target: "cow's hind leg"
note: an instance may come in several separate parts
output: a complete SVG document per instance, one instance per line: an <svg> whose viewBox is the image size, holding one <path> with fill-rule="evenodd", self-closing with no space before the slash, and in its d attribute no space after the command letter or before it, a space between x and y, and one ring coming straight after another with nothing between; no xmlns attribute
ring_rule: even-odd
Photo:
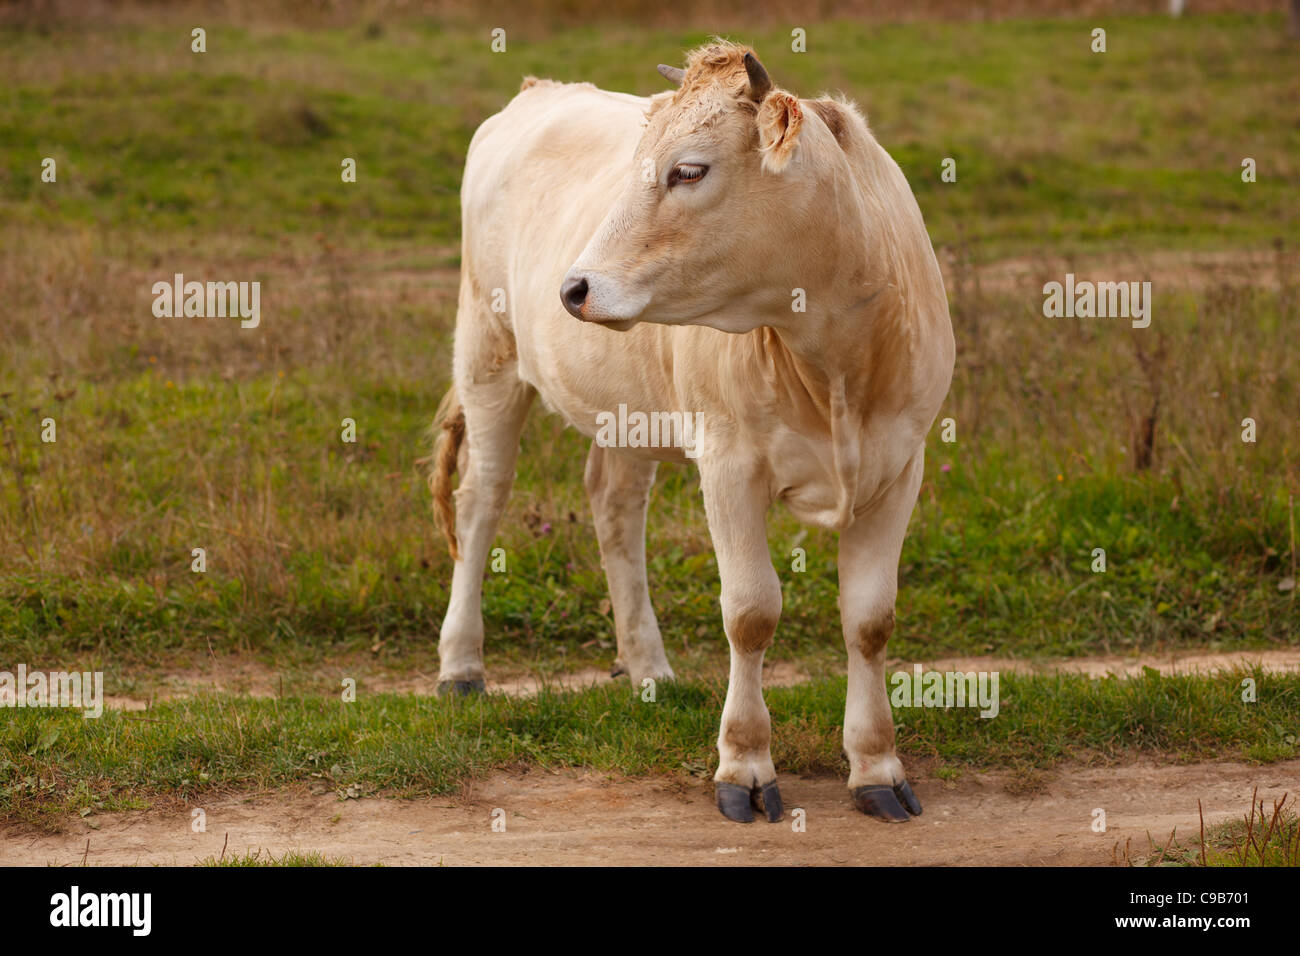
<svg viewBox="0 0 1300 956"><path fill-rule="evenodd" d="M893 717L886 689L885 661L886 645L894 627L898 564L905 532L917 495L923 470L923 453L919 451L876 507L841 533L839 548L839 602L848 657L848 684L844 728L844 748L850 763L849 787L856 806L864 813L891 822L904 822L921 812L921 806L905 778L903 768L895 752Z"/></svg>
<svg viewBox="0 0 1300 956"><path fill-rule="evenodd" d="M762 664L765 651L772 643L782 607L781 586L768 552L765 522L768 501L764 484L755 473L746 475L743 469L722 469L720 473L700 468L707 518L719 565L723 622L731 653L731 666L718 743L720 759L714 782L718 806L723 815L738 822L753 822L755 809L761 809L770 823L782 818L783 810L770 749L770 718L762 696Z"/></svg>
<svg viewBox="0 0 1300 956"><path fill-rule="evenodd" d="M438 694L463 694L484 690L482 588L486 561L513 482L521 432L535 391L517 377L512 349L463 335L457 326L456 391L464 416L464 443L460 451L461 483L454 493L456 556L447 611L440 631L439 648L440 667Z"/></svg>
<svg viewBox="0 0 1300 956"><path fill-rule="evenodd" d="M586 465L585 482L591 504L614 616L618 654L614 667L614 674L626 672L636 686L646 679L672 679L674 675L665 655L661 634L650 599L646 566L645 539L646 512L657 465L593 443Z"/></svg>

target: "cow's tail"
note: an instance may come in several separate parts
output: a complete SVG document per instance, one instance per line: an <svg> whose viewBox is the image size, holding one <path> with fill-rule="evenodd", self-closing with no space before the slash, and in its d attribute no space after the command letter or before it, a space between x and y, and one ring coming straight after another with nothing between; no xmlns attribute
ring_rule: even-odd
<svg viewBox="0 0 1300 956"><path fill-rule="evenodd" d="M432 492L435 523L448 542L449 553L454 560L459 560L460 556L455 528L455 517L452 502L452 479L457 470L459 454L465 435L465 415L453 384L440 402L433 424L435 438L428 483Z"/></svg>

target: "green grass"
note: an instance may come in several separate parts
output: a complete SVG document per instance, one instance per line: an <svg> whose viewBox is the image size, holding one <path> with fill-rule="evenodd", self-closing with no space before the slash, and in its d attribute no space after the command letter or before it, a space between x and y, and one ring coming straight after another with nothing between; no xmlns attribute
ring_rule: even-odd
<svg viewBox="0 0 1300 956"><path fill-rule="evenodd" d="M175 388L148 370L78 384L75 397L43 402L40 414L3 420L18 461L0 462L10 552L0 583L0 640L4 659L55 668L79 663L108 670L111 691L136 670L211 654L257 654L270 664L301 664L373 649L381 662L428 661L446 598L449 562L429 518L427 491L414 463L435 396L416 376L352 377L313 363L290 374L230 381L197 373ZM1090 435L1078 435L1084 417L1062 408L1064 444L1098 447L1095 459L1081 463L1057 444L1041 456L992 430L963 433L954 447L932 439L924 491L903 553L898 628L890 650L901 657L992 653L1026 657L1131 652L1176 647L1261 648L1294 642L1297 618L1292 594L1277 588L1289 571L1290 521L1284 450L1275 433L1265 447L1212 451L1219 439L1172 420L1164 434L1205 449L1192 467L1173 454L1156 473L1133 473L1107 445L1105 406ZM613 657L606 591L580 478L586 442L539 413L527 430L515 496L498 540L508 553L508 573L488 576L485 605L493 666L606 665ZM692 471L665 466L651 503L649 575L671 653L688 674L710 669L725 652L716 603L717 572ZM814 672L843 661L836 602L835 535L805 528L775 508L768 535L786 606L773 657L801 660ZM58 443L42 445L35 424L47 411L61 423ZM360 423L358 445L341 444L337 424L346 415ZM1091 572L1094 547L1107 549L1107 573ZM207 549L207 572L190 571L194 547ZM807 551L807 571L791 570L794 547ZM1254 407L1283 402L1281 393L1262 391Z"/></svg>
<svg viewBox="0 0 1300 956"><path fill-rule="evenodd" d="M0 279L9 293L0 405L0 661L105 668L114 689L154 666L178 666L198 655L257 654L277 666L372 651L383 665L428 665L450 574L415 461L448 372L455 275L430 268L454 260L459 170L471 131L532 72L648 93L661 86L652 68L703 35L613 27L512 34L508 54L489 54L479 34L412 21L381 30L209 27L209 53L192 55L177 28L133 23L44 33L0 30L6 83L0 101ZM977 262L990 256L1118 250L1141 276L1155 254L1182 246L1261 251L1276 234L1296 234L1298 128L1271 118L1297 91L1275 17L1126 18L1110 25L1110 53L1091 55L1075 21L813 26L808 54L792 54L774 29L752 35L778 80L804 93L839 87L862 100L882 141L904 162L941 254L958 253L952 298L960 355L947 415L959 423L955 446L930 439L925 487L904 555L896 654L1073 655L1182 647L1261 648L1295 641L1295 596L1277 588L1293 572L1297 375L1291 339L1300 297L1281 256L1230 285L1159 284L1151 337L1099 324L1066 326L1042 320L1037 285L981 292ZM514 500L500 533L511 571L488 582L486 610L493 667L606 665L614 654L603 581L580 479L586 442L537 413L527 429ZM651 504L651 582L673 657L687 675L714 673L725 650L717 618L716 572L693 473L665 466ZM785 613L774 656L798 658L817 674L839 665L834 535L804 528L776 509L769 540L785 585ZM175 272L263 280L264 326L252 333L218 320L153 320L148 285ZM1136 473L1123 446L1157 390L1162 400L1153 469ZM1141 371L1134 347L1168 335L1171 355L1153 374ZM1243 151L1260 161L1261 182L1242 185L1234 170ZM38 182L38 157L61 157L58 185ZM959 156L958 184L939 183L937 159ZM1261 421L1258 446L1236 439L1244 415ZM358 156L360 182L338 182L341 156ZM1108 549L1108 574L1089 571L1094 546ZM342 418L358 421L359 443L339 442ZM38 440L44 416L58 420L58 443ZM189 572L193 547L208 549L208 572ZM793 547L808 550L808 572L790 571Z"/></svg>
<svg viewBox="0 0 1300 956"><path fill-rule="evenodd" d="M306 781L328 784L344 796L454 793L467 778L517 766L584 767L617 774L711 774L716 764L714 741L726 686L717 680L660 685L653 703L620 686L517 698L495 695L461 701L390 694L361 695L354 704L328 698L203 697L158 704L145 714L110 711L96 721L62 711L13 710L0 728L0 816L37 821L88 808L112 810L158 794L192 801L202 793L275 787ZM1144 754L1172 761L1234 758L1271 763L1297 754L1300 676L1243 671L1212 676L1162 676L1151 670L1138 678L1097 680L1077 675L1000 675L1000 713L986 720L973 709L895 707L899 753L906 759L928 759L930 768L1012 768L1026 773L1068 761L1106 762ZM773 722L773 757L780 773L846 773L841 750L845 681L833 679L766 691ZM1241 681L1248 675L1257 683L1257 702L1242 702Z"/></svg>
<svg viewBox="0 0 1300 956"><path fill-rule="evenodd" d="M249 656L312 687L330 667L365 660L374 670L430 671L450 570L416 461L449 373L459 230L457 190L469 136L532 73L646 94L664 88L653 68L706 39L704 32L609 25L556 29L522 19L498 56L480 30L403 18L379 28L208 24L208 54L189 53L189 25L158 16L47 30L0 29L0 336L0 667L105 669L108 693L147 693L200 658L236 667ZM809 23L809 53L791 54L784 26L731 32L756 45L777 82L806 96L838 89L857 99L910 179L948 274L959 352L953 389L939 417L956 419L958 442L929 439L926 479L903 554L895 657L993 653L1016 657L1294 646L1299 620L1293 591L1300 371L1297 357L1300 130L1285 111L1300 89L1279 17L1120 17L1106 23L1110 53L1088 52L1089 23L1073 20L903 24ZM496 699L449 712L437 702L393 697L336 710L318 700L199 700L161 705L150 720L117 713L92 726L32 713L7 721L6 807L128 805L134 790L283 783L317 772L376 789L436 788L516 758L660 773L711 755L726 653L717 606L717 572L693 471L664 466L650 504L650 586L680 686L672 710L641 711L621 689L514 704ZM510 569L485 586L489 673L609 665L615 640L581 475L587 442L538 411L527 426L514 496L498 536ZM1108 754L1104 725L1150 749L1211 757L1220 732L1229 751L1268 760L1293 751L1294 692L1233 721L1213 708L1212 684L1188 684L1188 716L1157 713L1138 731L1124 719L1181 684L1006 683L1035 704L988 723L907 713L904 747L950 761ZM833 534L805 528L774 508L768 540L784 589L784 617L769 659L793 660L815 678L842 672ZM1157 277L1152 329L1042 319L1040 288L1063 259L1075 272ZM263 326L151 317L149 286L173 275L262 281ZM839 768L835 681L772 693L789 767ZM1159 400L1152 466L1135 467L1135 424ZM1071 739L1070 709L1097 700L1112 708L1081 743ZM1180 249L1228 255L1235 265L1222 273L1167 257ZM1008 281L988 264L1008 256L1028 265L1029 277ZM41 157L58 159L58 184L39 182ZM339 161L357 158L358 183L340 182ZM1240 182L1242 157L1258 160L1259 182ZM1259 421L1259 443L1240 442L1245 416ZM192 548L207 548L208 571L190 572ZM358 443L340 442L342 418L356 419ZM938 177L945 156L958 160L957 184ZM57 419L58 442L39 440L44 417ZM1107 573L1091 572L1093 548L1107 549ZM807 571L792 571L793 548L807 550Z"/></svg>
<svg viewBox="0 0 1300 956"><path fill-rule="evenodd" d="M240 234L246 247L267 250L322 231L343 230L369 244L456 243L458 176L472 129L516 92L521 75L532 73L644 94L663 88L653 68L708 38L706 33L600 25L555 33L524 24L512 29L506 53L489 53L485 32L408 20L387 30L209 27L208 53L190 53L187 29L134 24L40 35L9 29L0 34L7 79L0 110L0 213L25 227L105 223L144 234ZM904 165L939 246L976 236L987 255L1018 253L1049 241L1058 250L1110 244L1123 247L1255 244L1300 232L1300 201L1294 188L1300 129L1276 120L1276 110L1300 92L1284 33L1276 17L1131 17L1108 23L1108 53L1089 51L1090 20L887 24L841 22L812 25L807 53L791 53L788 31L768 27L739 35L757 46L777 82L805 95L839 89L862 102L880 139ZM37 174L43 155L60 160L59 186L42 185ZM359 183L342 185L338 166L345 155L359 160ZM958 161L958 184L940 182L939 162L950 155ZM1258 161L1259 182L1240 182L1241 160L1248 155Z"/></svg>

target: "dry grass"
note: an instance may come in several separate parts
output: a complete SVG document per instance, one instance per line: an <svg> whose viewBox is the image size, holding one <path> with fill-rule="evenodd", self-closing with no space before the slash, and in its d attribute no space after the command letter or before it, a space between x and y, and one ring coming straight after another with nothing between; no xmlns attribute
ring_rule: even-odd
<svg viewBox="0 0 1300 956"><path fill-rule="evenodd" d="M418 470L420 430L445 385L456 274L388 266L380 254L350 253L322 240L310 253L251 263L193 252L183 268L188 275L254 275L264 284L264 326L255 335L213 319L153 319L148 288L163 272L140 265L151 257L107 233L6 238L0 277L15 292L6 321L6 337L18 346L5 365L17 388L4 395L8 507L0 512L0 560L39 574L102 575L128 561L162 594L190 578L188 548L219 535L224 543L209 557L253 594L290 598L293 556L309 552L351 569L349 587L374 588L381 564L358 557L406 552L428 516ZM1199 290L1194 279L1158 283L1179 293L1158 295L1151 329L1133 331L1124 320L1048 320L1041 315L1041 282L1062 276L1060 262L1033 263L1008 281L1005 267L955 259L948 272L960 353L953 390L942 415L957 420L956 468L1001 455L1043 481L1149 470L1172 479L1183 493L1168 506L1216 511L1245 521L1299 490L1290 410L1297 407L1295 370L1284 359L1297 315L1295 291L1282 256L1264 282L1251 255L1217 267ZM568 534L579 549L590 539L573 436L539 413L526 437L526 473L551 474L564 458L559 482L524 480L513 501L507 541ZM658 544L694 557L710 551L696 497L660 493L655 503ZM1156 390L1161 398L1148 457L1134 460L1132 408L1146 408ZM358 445L338 444L339 423L370 403L391 404L395 429L361 416ZM1177 275L1177 269L1152 256L1124 262L1123 276ZM59 422L58 453L34 440L46 415ZM441 575L445 560L433 535L418 555ZM165 545L151 560L122 551L132 539ZM1259 423L1260 443L1242 444L1240 421L1249 415ZM1113 263L1070 265L1081 275L1116 276ZM1160 348L1160 366L1142 365L1143 349ZM946 520L942 513L921 511L917 522Z"/></svg>
<svg viewBox="0 0 1300 956"><path fill-rule="evenodd" d="M0 13L0 21L52 27L127 20L153 23L165 18L179 22L211 15L246 24L267 23L304 26L367 26L381 30L383 24L418 18L508 26L522 22L570 26L606 21L633 21L658 27L723 23L729 26L795 24L839 18L889 22L985 20L1022 17L1100 18L1139 14L1167 14L1168 0L862 0L820 0L814 6L796 0L704 0L685 6L668 5L649 0L562 0L540 4L526 0L206 0L125 0L13 0ZM1228 13L1281 13L1286 7L1280 0L1191 0L1189 15Z"/></svg>
<svg viewBox="0 0 1300 956"><path fill-rule="evenodd" d="M5 657L55 663L85 655L152 663L161 652L256 649L309 654L324 643L350 650L432 648L450 571L416 461L426 453L424 432L447 382L454 303L454 183L474 121L500 101L530 57L606 81L624 62L588 31L537 41L508 63L484 54L474 35L395 30L375 36L215 24L213 37L235 39L206 62L170 52L167 33L91 26L86 34L4 34L11 126L41 133L0 153L0 206L14 216L0 236L0 285L7 293L0 369L0 631ZM1080 106L1048 150L1041 116L990 131L987 116L1025 113L1019 74L1046 69L1076 37L1069 26L1013 23L965 34L943 77L874 75L852 81L875 92L889 148L899 137L947 273L960 352L954 386L940 417L957 420L956 445L931 437L927 479L904 557L898 653L1082 653L1209 643L1253 647L1295 640L1294 593L1278 590L1295 561L1290 508L1296 492L1296 250L1266 245L1292 213L1267 207L1277 182L1243 188L1220 168L1231 141L1186 169L1181 137L1204 134L1199 120L1126 97L1120 136L1101 140L1095 109L1069 68L1054 74L1051 95ZM611 636L605 589L580 477L586 442L539 411L527 427L516 490L499 537L511 569L486 587L492 644L542 659L603 663ZM716 573L693 472L664 467L652 501L649 560L657 608L674 652L725 646L717 634ZM803 528L777 508L769 537L788 586L779 650L815 670L838 651L833 534ZM1133 331L1124 320L1045 320L1041 286L1069 271L1090 279L1152 280L1156 296L1152 328ZM262 282L263 325L254 331L223 320L153 318L150 286L175 274ZM1214 246L1222 228L1235 230L1211 252L1178 252L1102 213L1094 246L1020 239L1049 220L1065 231L1090 217L1111 189L1132 199L1134 221L1184 219L1211 200L1226 210L1187 235L1187 249ZM1259 23L1145 27L1146 42L1181 62L1206 49L1220 63L1261 36ZM1193 99L1240 136L1267 115L1236 94L1251 77L1240 68L1194 73ZM816 81L833 83L859 69L851 30L827 29ZM959 190L935 185L931 161L951 130L971 154ZM1160 139L1136 166L1080 160L1142 139L1141 123L1159 122ZM904 61L933 48L931 28L896 27L886 54ZM64 153L58 191L31 187L31 154ZM1135 76L1169 98L1168 76L1131 49L1117 80ZM1253 144L1271 178L1288 169L1286 130ZM627 27L615 35L640 55L681 45L681 35L634 36ZM339 189L337 156L357 149L366 188ZM1105 577L1088 572L1092 547L1107 547L1113 570ZM808 549L808 573L788 574L794 546ZM1240 421L1258 421L1259 443L1242 444ZM208 572L191 572L192 548L207 548ZM58 443L39 441L43 418L57 420ZM357 421L358 442L340 441L342 419ZM425 64L424 41L450 58ZM781 64L798 79L799 56Z"/></svg>

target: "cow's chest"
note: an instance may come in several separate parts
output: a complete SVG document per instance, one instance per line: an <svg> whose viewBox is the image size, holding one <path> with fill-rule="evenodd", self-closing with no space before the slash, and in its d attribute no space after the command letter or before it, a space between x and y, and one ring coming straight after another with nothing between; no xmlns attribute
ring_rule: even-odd
<svg viewBox="0 0 1300 956"><path fill-rule="evenodd" d="M771 477L773 498L785 502L795 516L807 523L827 527L835 527L834 515L839 504L841 484L829 435L824 432L809 434L786 428L772 429L766 444L766 463ZM916 452L919 441L914 430L898 422L877 422L864 429L858 444L857 482L853 483L853 512L859 515L867 511L884 490L892 484Z"/></svg>

